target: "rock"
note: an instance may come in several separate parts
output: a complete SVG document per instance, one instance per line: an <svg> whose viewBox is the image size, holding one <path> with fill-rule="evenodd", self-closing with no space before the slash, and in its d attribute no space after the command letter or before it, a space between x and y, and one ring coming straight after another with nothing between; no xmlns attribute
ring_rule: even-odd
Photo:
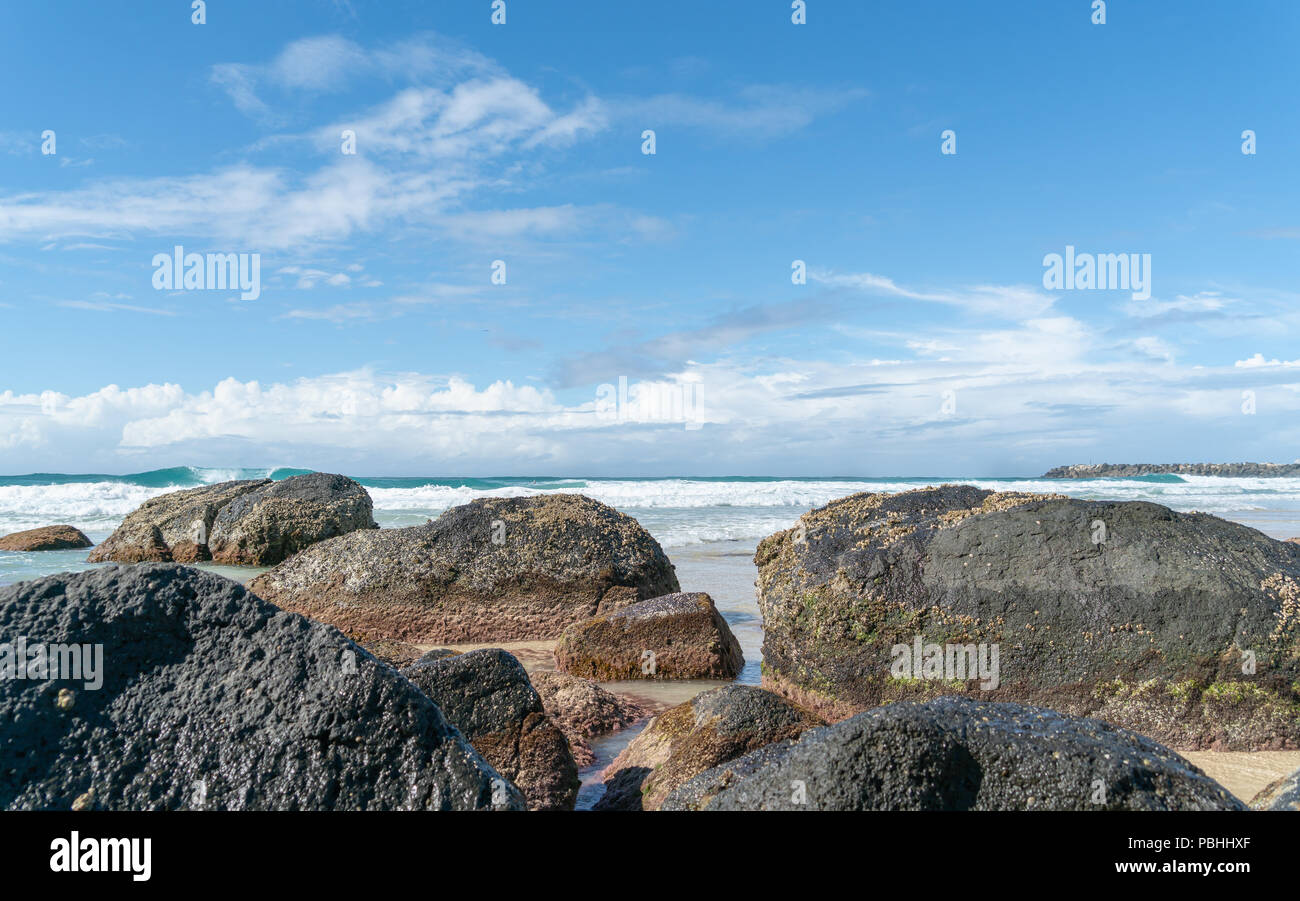
<svg viewBox="0 0 1300 901"><path fill-rule="evenodd" d="M619 730L645 717L649 712L647 707L630 698L612 693L592 681L555 671L535 671L529 675L531 682L541 699L544 708L561 729L567 738L575 760L580 768L595 763L596 756L587 739Z"/></svg>
<svg viewBox="0 0 1300 901"><path fill-rule="evenodd" d="M1095 716L1182 749L1250 750L1300 748L1300 556L1295 547L1207 514L1184 514L1145 502L1088 502L1056 496L995 493L968 486L945 486L893 494L855 494L804 515L796 527L763 540L757 549L759 604L764 620L764 685L837 720L882 703L970 692L985 701L1017 701L1046 705L1067 714ZM969 651L982 658L991 679L966 666Z"/></svg>
<svg viewBox="0 0 1300 901"><path fill-rule="evenodd" d="M595 805L596 810L657 810L672 790L706 770L758 748L792 738L825 721L774 694L752 686L733 684L701 693L692 700L656 716L602 773L607 791Z"/></svg>
<svg viewBox="0 0 1300 901"><path fill-rule="evenodd" d="M1055 479L1061 478L1078 479L1133 477L1160 474L1227 477L1300 477L1300 463L1285 464L1265 463L1232 463L1216 464L1194 463L1172 464L1080 464L1056 467L1048 471L1042 478Z"/></svg>
<svg viewBox="0 0 1300 901"><path fill-rule="evenodd" d="M233 581L183 565L150 564L99 568L0 588L0 635L102 648L102 662L67 680L0 678L0 720L6 724L0 751L0 809L243 809L254 810L523 809L522 796L468 745L424 693L334 629L273 608Z"/></svg>
<svg viewBox="0 0 1300 901"><path fill-rule="evenodd" d="M1293 543L1300 544L1300 537L1294 537L1286 540L1289 543Z"/></svg>
<svg viewBox="0 0 1300 901"><path fill-rule="evenodd" d="M705 809L720 792L750 775L769 765L784 759L797 744L797 739L789 739L769 744L711 768L679 785L667 795L659 809L665 811L692 811Z"/></svg>
<svg viewBox="0 0 1300 901"><path fill-rule="evenodd" d="M584 621L565 629L554 650L557 670L599 681L638 679L735 679L745 666L740 645L708 595L704 593L675 593L634 604Z"/></svg>
<svg viewBox="0 0 1300 901"><path fill-rule="evenodd" d="M128 515L112 536L92 551L89 562L212 562L241 565L273 565L314 543L358 529L374 529L371 500L362 486L343 476L313 473L274 482L269 479L234 481L168 493L152 499Z"/></svg>
<svg viewBox="0 0 1300 901"><path fill-rule="evenodd" d="M480 499L446 511L431 524L401 529L360 531L316 545L255 579L252 590L277 605L337 626L347 633L424 643L445 642L462 643L555 638L568 626L627 600L653 597L679 588L674 570L658 543L633 519L580 495L550 495L533 497Z"/></svg>
<svg viewBox="0 0 1300 901"><path fill-rule="evenodd" d="M111 536L92 551L88 559L91 563L106 562L136 563L149 561L189 563L210 560L207 539L219 511L236 498L270 484L270 479L227 482L169 493L151 499L129 514Z"/></svg>
<svg viewBox="0 0 1300 901"><path fill-rule="evenodd" d="M1300 769L1287 776L1275 781L1259 792L1250 802L1250 806L1257 810L1284 811L1300 811Z"/></svg>
<svg viewBox="0 0 1300 901"><path fill-rule="evenodd" d="M521 789L530 810L573 810L580 784L577 768L564 734L547 714L522 665L513 656L501 649L481 649L441 659L424 661L401 672L437 704L447 718L495 769Z"/></svg>
<svg viewBox="0 0 1300 901"><path fill-rule="evenodd" d="M1197 768L1168 749L1140 735L1092 719L1070 718L1047 709L1011 704L979 703L966 698L942 698L922 704L900 703L874 709L837 724L807 731L791 747L766 754L770 759L732 762L740 776L701 802L704 810L1243 810L1244 805Z"/></svg>
<svg viewBox="0 0 1300 901"><path fill-rule="evenodd" d="M358 483L341 475L310 473L277 481L236 497L218 512L208 540L213 562L236 565L267 566L277 564L301 550L321 541L360 530L378 529L373 517L373 503L367 491Z"/></svg>
<svg viewBox="0 0 1300 901"><path fill-rule="evenodd" d="M89 548L93 543L79 530L69 525L55 525L13 533L0 538L0 551L11 551L26 552Z"/></svg>

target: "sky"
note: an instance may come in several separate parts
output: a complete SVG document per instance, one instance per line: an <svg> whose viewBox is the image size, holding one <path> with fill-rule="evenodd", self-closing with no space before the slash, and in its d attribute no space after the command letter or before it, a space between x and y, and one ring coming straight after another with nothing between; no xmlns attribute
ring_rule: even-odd
<svg viewBox="0 0 1300 901"><path fill-rule="evenodd" d="M171 466L291 466L366 475L557 475L1020 476L1076 462L1293 461L1300 457L1300 54L1300 3L1113 0L1101 25L1092 0L896 3L807 0L803 25L787 0L613 2L509 0L497 25L492 1L210 0L199 24L188 0L133 5L87 2L0 5L0 276L0 472L135 472ZM1048 285L1045 258L1068 251L1145 261L1147 289ZM259 291L166 280L162 267L179 245L185 254L241 254Z"/></svg>

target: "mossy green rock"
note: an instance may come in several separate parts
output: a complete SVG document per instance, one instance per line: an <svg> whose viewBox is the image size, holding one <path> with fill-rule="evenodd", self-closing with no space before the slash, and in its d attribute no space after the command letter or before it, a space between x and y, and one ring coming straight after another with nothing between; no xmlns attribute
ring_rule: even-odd
<svg viewBox="0 0 1300 901"><path fill-rule="evenodd" d="M764 684L837 720L883 703L969 693L983 700L1030 702L1075 715L1094 715L1183 749L1258 750L1300 748L1300 547L1207 514L1180 513L1146 502L1089 502L1051 495L997 493L959 484L893 494L857 494L804 515L796 527L765 539L757 549L759 604L764 620ZM911 645L918 636L925 645L998 648L997 687L985 691L979 678L927 677L895 670L895 646Z"/></svg>

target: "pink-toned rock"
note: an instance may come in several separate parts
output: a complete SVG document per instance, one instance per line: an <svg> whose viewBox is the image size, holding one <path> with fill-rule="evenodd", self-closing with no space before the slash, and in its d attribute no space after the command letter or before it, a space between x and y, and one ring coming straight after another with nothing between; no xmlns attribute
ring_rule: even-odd
<svg viewBox="0 0 1300 901"><path fill-rule="evenodd" d="M0 550L22 552L90 548L92 543L80 530L68 525L55 525L10 534L0 538Z"/></svg>
<svg viewBox="0 0 1300 901"><path fill-rule="evenodd" d="M556 666L560 671L600 681L636 679L735 679L745 665L739 644L707 593L677 593L657 597L588 619L565 630L555 648Z"/></svg>
<svg viewBox="0 0 1300 901"><path fill-rule="evenodd" d="M596 758L587 739L619 730L653 713L649 705L608 691L592 681L564 673L549 671L535 671L529 675L533 686L541 698L544 708L568 738L575 760L580 767L594 763Z"/></svg>

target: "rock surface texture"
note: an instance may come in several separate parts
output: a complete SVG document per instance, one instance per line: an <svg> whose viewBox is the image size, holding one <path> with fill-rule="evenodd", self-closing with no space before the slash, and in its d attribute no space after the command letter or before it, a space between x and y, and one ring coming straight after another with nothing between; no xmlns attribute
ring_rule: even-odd
<svg viewBox="0 0 1300 901"><path fill-rule="evenodd" d="M1090 719L1065 717L1050 710L1019 705L979 703L963 698L942 698L923 704L899 703L866 712L838 724L806 731L797 741L730 762L733 777L727 780L716 771L705 772L670 796L664 806L673 809L746 810L1242 810L1246 808L1225 789L1177 754L1142 736Z"/></svg>
<svg viewBox="0 0 1300 901"><path fill-rule="evenodd" d="M531 810L573 810L580 784L576 766L565 735L546 712L521 663L502 649L485 649L424 661L401 672L437 704L445 716L493 767L521 790Z"/></svg>
<svg viewBox="0 0 1300 901"><path fill-rule="evenodd" d="M1273 782L1252 799L1250 806L1258 810L1283 811L1300 811L1300 769L1288 776Z"/></svg>
<svg viewBox="0 0 1300 901"><path fill-rule="evenodd" d="M0 537L0 551L32 552L40 551L89 548L93 544L80 530L68 525L56 525L13 533Z"/></svg>
<svg viewBox="0 0 1300 901"><path fill-rule="evenodd" d="M607 691L593 681L554 671L534 671L530 676L530 681L542 700L543 707L567 736L576 763L581 767L594 763L597 757L588 743L588 739L620 730L645 717L649 712L648 708L636 700Z"/></svg>
<svg viewBox="0 0 1300 901"><path fill-rule="evenodd" d="M0 588L0 634L51 644L74 644L92 648L89 668L51 673L75 678L0 679L0 720L6 724L0 751L0 809L275 810L523 809L523 797L466 743L429 698L334 629L273 608L233 581L180 565L154 564L135 567L113 566ZM103 684L87 686L92 668ZM94 665L94 647L102 648L101 666Z"/></svg>
<svg viewBox="0 0 1300 901"><path fill-rule="evenodd" d="M639 679L735 679L745 666L740 645L708 594L702 593L675 593L637 603L573 625L563 632L554 650L557 670L599 681Z"/></svg>
<svg viewBox="0 0 1300 901"><path fill-rule="evenodd" d="M90 554L90 562L212 562L236 565L272 565L317 542L358 530L374 530L371 499L362 486L344 476L312 473L277 481L267 479L234 481L168 493L152 499L127 516L119 528Z"/></svg>
<svg viewBox="0 0 1300 901"><path fill-rule="evenodd" d="M1144 502L1089 502L1054 496L994 493L969 486L946 486L890 495L858 493L804 515L797 527L764 539L756 553L764 628L764 684L837 720L885 702L967 693L985 700L1035 702L1072 715L1093 715L1182 749L1251 750L1300 748L1300 547L1206 514L1180 513ZM972 652L990 665L996 650L998 671L992 680L972 669Z"/></svg>
<svg viewBox="0 0 1300 901"><path fill-rule="evenodd" d="M387 638L419 643L484 642L555 638L568 626L603 611L679 589L673 567L657 542L633 519L579 494L483 499L449 509L430 524L408 528L359 531L314 546L259 577L249 587L279 606L337 626L360 640Z"/></svg>
<svg viewBox="0 0 1300 901"><path fill-rule="evenodd" d="M785 741L823 723L822 719L774 694L755 687L735 684L708 691L655 717L603 773L606 791L594 810L657 810L672 790L709 768L770 744Z"/></svg>

